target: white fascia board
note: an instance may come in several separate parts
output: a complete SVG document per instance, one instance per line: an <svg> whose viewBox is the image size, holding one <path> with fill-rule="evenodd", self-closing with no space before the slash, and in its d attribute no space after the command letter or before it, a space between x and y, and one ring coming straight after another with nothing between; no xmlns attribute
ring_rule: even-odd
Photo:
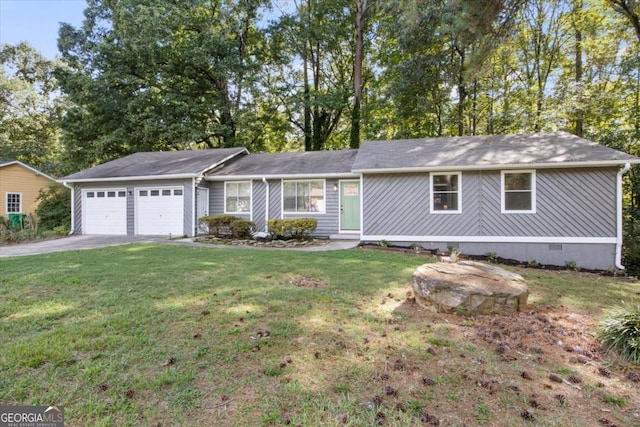
<svg viewBox="0 0 640 427"><path fill-rule="evenodd" d="M142 176L109 177L107 178L91 178L71 179L67 179L57 180L57 182L64 183L83 183L106 182L138 181L162 180L181 179L187 179L198 178L201 174L195 174L192 173L188 174L164 175Z"/></svg>
<svg viewBox="0 0 640 427"><path fill-rule="evenodd" d="M423 167L380 168L374 169L354 169L353 173L369 174L406 173L419 172L444 172L453 170L459 171L496 170L523 169L575 168L582 167L604 167L621 166L627 163L640 164L640 159L635 160L620 160L584 162L549 163L504 164L482 165L450 165Z"/></svg>
<svg viewBox="0 0 640 427"><path fill-rule="evenodd" d="M568 237L546 236L542 237L522 236L417 236L395 235L362 235L361 240L368 241L379 241L384 240L388 241L409 242L441 242L480 243L554 243L577 244L616 244L616 237Z"/></svg>
<svg viewBox="0 0 640 427"><path fill-rule="evenodd" d="M60 183L59 182L59 181L52 177L20 161L16 160L5 163L3 163L0 167L4 167L16 164L21 166L33 172L38 176L42 176L54 182Z"/></svg>
<svg viewBox="0 0 640 427"><path fill-rule="evenodd" d="M261 180L264 178L268 180L281 179L287 180L306 179L319 179L342 178L359 178L360 174L348 173L330 173L326 174L305 174L271 175L229 175L209 176L205 176L205 181L230 181L253 180Z"/></svg>

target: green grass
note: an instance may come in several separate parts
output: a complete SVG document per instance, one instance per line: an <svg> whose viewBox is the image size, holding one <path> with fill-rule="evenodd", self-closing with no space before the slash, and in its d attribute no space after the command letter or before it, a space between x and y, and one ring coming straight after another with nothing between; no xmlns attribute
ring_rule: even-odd
<svg viewBox="0 0 640 427"><path fill-rule="evenodd" d="M420 425L425 411L458 426L474 422L522 425L519 403L500 404L481 400L474 378L503 368L489 350L469 344L463 334L470 334L470 325L438 324L432 325L407 304L406 295L413 270L429 259L417 256L364 250L313 253L157 245L131 245L112 248L0 259L0 343L0 403L6 405L65 405L66 426L199 425L375 425L383 416L387 425ZM559 287L542 273L531 273L532 300L547 301L560 291L563 302L596 312L620 298L629 298L636 290L631 286L587 276L569 275ZM317 279L318 287L295 286L297 277ZM522 401L502 394L495 401L516 402ZM422 376L434 377L435 385L424 386ZM547 426L567 415L552 413ZM438 357L425 353L430 346L438 349ZM461 363L479 358L487 365ZM399 393L385 392L384 385L393 386ZM589 291L596 281L599 292Z"/></svg>

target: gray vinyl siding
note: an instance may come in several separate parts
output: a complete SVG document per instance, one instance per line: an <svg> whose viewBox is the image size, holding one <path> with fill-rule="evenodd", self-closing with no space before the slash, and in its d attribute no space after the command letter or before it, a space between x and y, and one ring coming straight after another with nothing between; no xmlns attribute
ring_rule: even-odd
<svg viewBox="0 0 640 427"><path fill-rule="evenodd" d="M429 174L388 174L366 175L363 180L364 235L417 236L520 236L544 237L548 236L571 237L614 237L616 233L616 168L582 168L578 169L541 169L536 171L536 212L524 214L501 214L501 171L463 172L461 180L461 214L430 214Z"/></svg>
<svg viewBox="0 0 640 427"><path fill-rule="evenodd" d="M264 231L266 228L265 210L266 194L266 189L269 182L265 185L261 180L254 180L252 183L252 198L251 202L252 208L252 219L256 226L256 231Z"/></svg>
<svg viewBox="0 0 640 427"><path fill-rule="evenodd" d="M73 209L74 217L74 227L73 234L82 234L82 226L83 228L82 219L82 187L78 184L74 184L74 195L73 203L74 211Z"/></svg>
<svg viewBox="0 0 640 427"><path fill-rule="evenodd" d="M282 218L282 199L281 201L282 193L282 189L281 180L272 180L274 181L269 181L270 187L269 214L270 218Z"/></svg>
<svg viewBox="0 0 640 427"><path fill-rule="evenodd" d="M75 184L75 193L74 197L75 209L75 234L83 234L82 215L82 191L86 189L107 188L125 188L127 192L126 206L127 226L127 235L135 235L135 188L148 187L165 187L167 186L183 188L183 231L185 235L189 236L193 235L194 226L193 222L194 190L191 179L183 180L169 180L165 181L161 180L151 181L121 181L107 182L81 183Z"/></svg>
<svg viewBox="0 0 640 427"><path fill-rule="evenodd" d="M224 182L212 181L209 187L210 191L209 193L210 203L209 209L210 215L220 215L224 214L225 205L224 202Z"/></svg>

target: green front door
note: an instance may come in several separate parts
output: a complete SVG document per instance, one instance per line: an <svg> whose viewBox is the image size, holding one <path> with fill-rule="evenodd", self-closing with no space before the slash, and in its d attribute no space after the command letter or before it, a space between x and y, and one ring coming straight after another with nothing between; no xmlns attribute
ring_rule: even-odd
<svg viewBox="0 0 640 427"><path fill-rule="evenodd" d="M340 206L341 210L340 219L340 227L341 231L356 230L360 230L360 181L340 181Z"/></svg>

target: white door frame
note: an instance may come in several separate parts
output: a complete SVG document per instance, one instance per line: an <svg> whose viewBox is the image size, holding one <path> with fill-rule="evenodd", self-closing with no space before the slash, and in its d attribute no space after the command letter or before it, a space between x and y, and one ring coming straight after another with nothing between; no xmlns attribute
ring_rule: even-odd
<svg viewBox="0 0 640 427"><path fill-rule="evenodd" d="M196 187L196 219L195 217L196 225L195 223L196 235L198 231L208 232L208 227L204 223L201 227L198 223L198 220L200 217L209 215L209 188L201 187Z"/></svg>

